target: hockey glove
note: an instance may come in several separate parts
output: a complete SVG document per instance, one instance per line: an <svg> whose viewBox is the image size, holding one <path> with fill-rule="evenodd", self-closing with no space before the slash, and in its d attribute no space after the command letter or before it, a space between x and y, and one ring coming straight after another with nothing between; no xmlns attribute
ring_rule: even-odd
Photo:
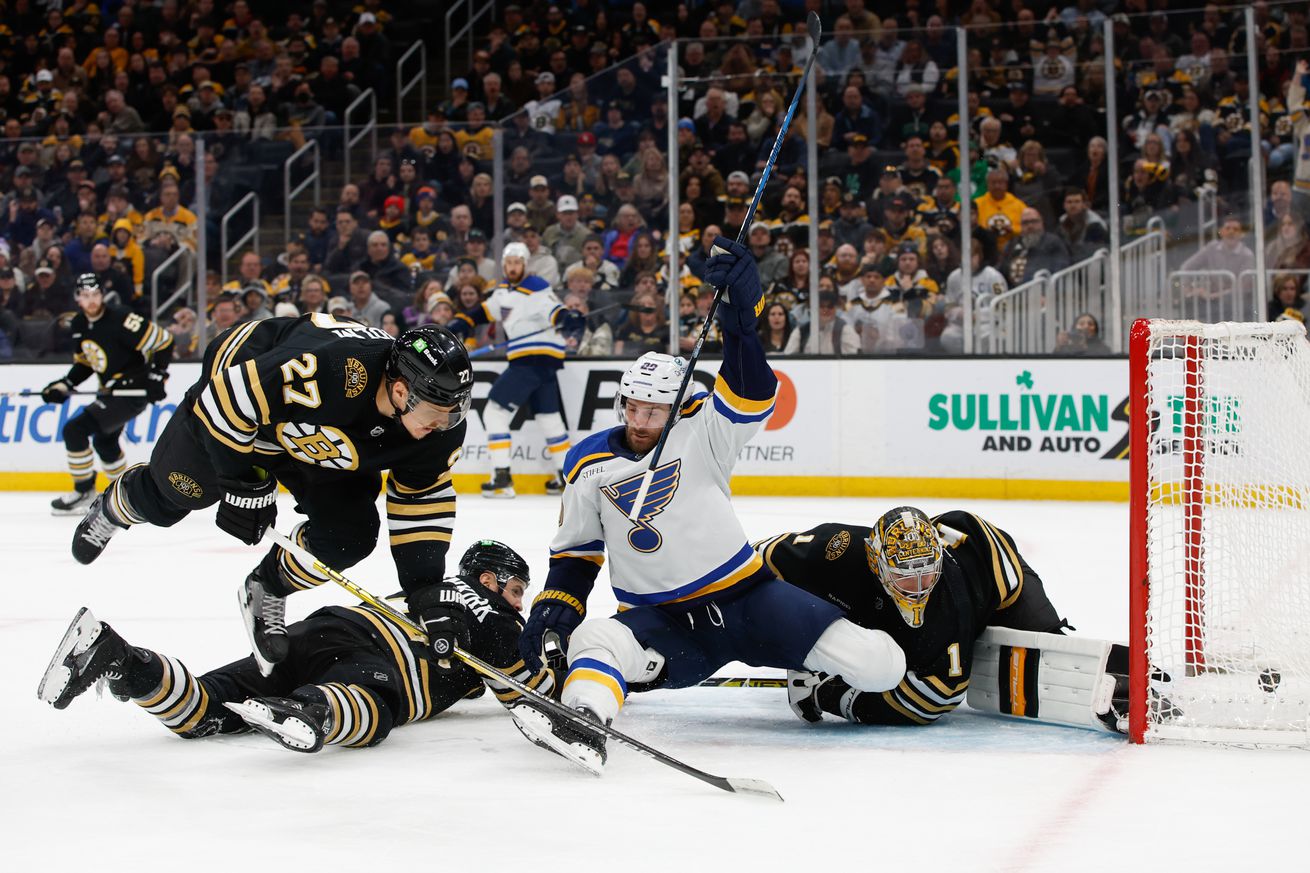
<svg viewBox="0 0 1310 873"><path fill-rule="evenodd" d="M723 331L741 336L755 331L763 301L761 281L754 256L746 246L719 236L714 243L714 253L705 266L703 280L717 288L726 288L716 314Z"/></svg>
<svg viewBox="0 0 1310 873"><path fill-rule="evenodd" d="M561 332L568 333L581 332L585 330L586 324L586 316L579 311L566 309L560 311L557 327Z"/></svg>
<svg viewBox="0 0 1310 873"><path fill-rule="evenodd" d="M449 659L454 655L455 646L468 650L470 634L467 618L467 609L456 586L445 580L423 588L408 597L410 612L416 621L424 630L429 640L424 655L444 667L450 667Z"/></svg>
<svg viewBox="0 0 1310 873"><path fill-rule="evenodd" d="M266 530L275 524L276 518L277 481L271 474L259 468L252 468L251 476L259 475L263 478L251 480L233 478L219 478L218 483L224 494L216 515L216 523L219 528L248 545L256 545L261 541Z"/></svg>
<svg viewBox="0 0 1310 873"><path fill-rule="evenodd" d="M537 596L519 640L519 651L527 667L534 672L541 668L546 634L553 631L559 638L561 647L566 647L571 634L581 622L585 614L585 607L576 597L563 591L547 589Z"/></svg>
<svg viewBox="0 0 1310 873"><path fill-rule="evenodd" d="M44 402L57 405L63 403L67 398L71 392L71 386L66 382L62 380L57 380L50 383L41 390L40 395Z"/></svg>
<svg viewBox="0 0 1310 873"><path fill-rule="evenodd" d="M146 396L147 402L154 403L164 400L166 396L165 382L167 378L167 373L159 371L152 371L148 374L145 385Z"/></svg>

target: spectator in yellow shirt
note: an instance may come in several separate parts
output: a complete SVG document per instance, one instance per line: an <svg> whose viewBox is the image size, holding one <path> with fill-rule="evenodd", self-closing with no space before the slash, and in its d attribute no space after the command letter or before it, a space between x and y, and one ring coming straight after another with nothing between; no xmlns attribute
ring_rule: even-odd
<svg viewBox="0 0 1310 873"><path fill-rule="evenodd" d="M986 178L987 192L974 200L974 204L977 211L977 225L991 231L997 236L997 248L1003 248L1019 232L1021 215L1027 204L1009 192L1009 173L1005 168L997 166L988 171Z"/></svg>

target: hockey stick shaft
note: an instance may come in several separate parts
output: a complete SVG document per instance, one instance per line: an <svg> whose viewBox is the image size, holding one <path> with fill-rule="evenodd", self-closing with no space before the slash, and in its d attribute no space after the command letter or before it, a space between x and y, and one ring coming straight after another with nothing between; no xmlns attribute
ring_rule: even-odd
<svg viewBox="0 0 1310 873"><path fill-rule="evenodd" d="M803 93L818 51L818 43L821 33L821 24L817 14L811 11L806 22L811 42L811 50L798 84L763 169L747 213L737 233L736 242L740 243L747 237L763 193L771 176L781 147L790 129L791 123ZM670 412L651 455L651 460L644 474L628 517L632 522L638 520L670 432L677 418L675 409ZM688 360L675 404L683 397L692 378L704 344L727 287L718 287L715 291L704 322Z"/></svg>
<svg viewBox="0 0 1310 873"><path fill-rule="evenodd" d="M515 342L557 329L555 325L551 325L514 338L498 342L487 346L474 349L468 353L470 358L484 356L494 351L507 347L511 342ZM590 312L587 317L595 315L619 308L624 304L614 303Z"/></svg>
<svg viewBox="0 0 1310 873"><path fill-rule="evenodd" d="M729 677L711 677L701 681L697 686L704 687L762 688L769 688L774 689L787 687L787 679L778 677Z"/></svg>
<svg viewBox="0 0 1310 873"><path fill-rule="evenodd" d="M106 395L114 397L146 397L146 389L123 389L105 392L82 390L69 391L67 396L95 396ZM11 397L18 397L41 396L41 389L20 389L22 390L0 392L0 396Z"/></svg>
<svg viewBox="0 0 1310 873"><path fill-rule="evenodd" d="M665 765L725 791L770 796L782 801L781 795L768 784L759 780L730 778L713 775L684 763L607 725L594 722L572 709L534 689L456 645L453 653L456 658L481 675L513 689L525 698L528 704L566 719L584 729L597 732ZM424 630L405 614L320 561L306 549L275 529L269 527L266 536L360 599L381 612L416 635L426 637Z"/></svg>

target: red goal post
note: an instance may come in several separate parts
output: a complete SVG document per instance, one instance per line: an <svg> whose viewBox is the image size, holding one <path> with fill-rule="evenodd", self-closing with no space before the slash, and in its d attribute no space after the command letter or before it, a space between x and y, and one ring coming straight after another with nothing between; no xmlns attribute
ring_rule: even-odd
<svg viewBox="0 0 1310 873"><path fill-rule="evenodd" d="M1310 746L1310 345L1301 322L1203 324L1196 322L1141 319L1130 331L1130 739L1134 742L1185 740L1231 744Z"/></svg>

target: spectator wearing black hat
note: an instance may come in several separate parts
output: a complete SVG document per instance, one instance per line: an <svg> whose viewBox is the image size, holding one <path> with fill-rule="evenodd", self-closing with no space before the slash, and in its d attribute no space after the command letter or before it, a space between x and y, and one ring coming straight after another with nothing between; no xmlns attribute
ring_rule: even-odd
<svg viewBox="0 0 1310 873"><path fill-rule="evenodd" d="M845 142L846 158L837 162L837 173L842 179L845 190L855 194L858 199L867 200L873 196L879 187L882 168L874 160L872 147L868 137L860 133L851 135ZM834 137L834 146L838 145Z"/></svg>
<svg viewBox="0 0 1310 873"><path fill-rule="evenodd" d="M597 150L602 156L610 154L617 155L622 162L626 162L635 150L636 144L637 127L625 117L622 105L616 101L606 104L604 117L593 129L597 144Z"/></svg>
<svg viewBox="0 0 1310 873"><path fill-rule="evenodd" d="M831 228L834 239L838 245L851 245L858 249L862 246L865 235L874 228L865 217L865 205L854 193L847 191L841 197L841 201L839 218L831 223Z"/></svg>

